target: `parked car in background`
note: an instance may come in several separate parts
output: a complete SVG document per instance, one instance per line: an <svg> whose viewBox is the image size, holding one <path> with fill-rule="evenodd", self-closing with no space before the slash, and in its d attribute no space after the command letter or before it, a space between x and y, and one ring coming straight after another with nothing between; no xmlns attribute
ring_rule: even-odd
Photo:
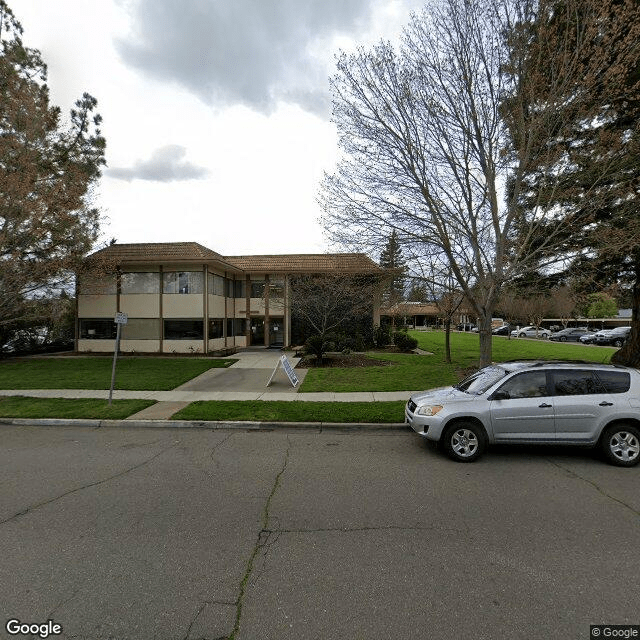
<svg viewBox="0 0 640 640"><path fill-rule="evenodd" d="M590 331L584 335L579 338L580 343L585 344L589 344L593 343L593 340L596 332L594 331Z"/></svg>
<svg viewBox="0 0 640 640"><path fill-rule="evenodd" d="M405 422L422 437L440 443L447 454L457 462L475 461L489 445L494 443L551 444L598 446L611 464L630 467L640 462L640 372L631 368L605 364L541 361L519 361L490 365L471 375L455 386L429 390L412 395L405 407Z"/></svg>
<svg viewBox="0 0 640 640"><path fill-rule="evenodd" d="M613 329L599 332L594 335L593 342L599 345L609 345L617 347L623 346L631 331L631 327L618 327Z"/></svg>
<svg viewBox="0 0 640 640"><path fill-rule="evenodd" d="M492 334L495 335L505 335L505 336L509 335L509 333L511 329L511 325L507 324L504 324L504 325L497 327L492 330Z"/></svg>
<svg viewBox="0 0 640 640"><path fill-rule="evenodd" d="M526 326L519 329L514 330L510 333L512 337L537 337L545 339L549 337L551 332L547 329L539 327L533 326Z"/></svg>
<svg viewBox="0 0 640 640"><path fill-rule="evenodd" d="M566 328L551 334L548 338L552 341L567 342L567 341L578 342L582 336L586 335L590 332L584 326L579 328Z"/></svg>

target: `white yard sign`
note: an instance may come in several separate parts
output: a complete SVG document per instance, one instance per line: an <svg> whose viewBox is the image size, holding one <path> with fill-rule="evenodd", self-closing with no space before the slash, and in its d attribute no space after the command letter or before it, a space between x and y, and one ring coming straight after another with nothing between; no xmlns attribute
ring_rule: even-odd
<svg viewBox="0 0 640 640"><path fill-rule="evenodd" d="M272 374L267 383L267 386L270 386L272 382L275 375L280 367L282 367L287 375L288 378L294 388L300 383L295 373L293 368L286 355L282 355L277 364Z"/></svg>

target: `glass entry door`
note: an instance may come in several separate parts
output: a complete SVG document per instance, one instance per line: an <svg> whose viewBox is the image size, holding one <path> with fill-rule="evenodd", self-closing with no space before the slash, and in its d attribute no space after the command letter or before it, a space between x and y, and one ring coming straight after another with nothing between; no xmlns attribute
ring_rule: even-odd
<svg viewBox="0 0 640 640"><path fill-rule="evenodd" d="M251 345L264 345L264 318L251 318L250 322L251 332Z"/></svg>
<svg viewBox="0 0 640 640"><path fill-rule="evenodd" d="M269 327L269 346L274 347L284 347L284 318L280 317L271 317Z"/></svg>

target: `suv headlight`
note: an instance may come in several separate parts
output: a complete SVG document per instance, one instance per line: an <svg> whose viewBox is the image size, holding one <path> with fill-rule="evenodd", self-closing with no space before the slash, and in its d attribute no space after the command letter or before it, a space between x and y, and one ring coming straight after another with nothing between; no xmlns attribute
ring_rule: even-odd
<svg viewBox="0 0 640 640"><path fill-rule="evenodd" d="M443 405L425 405L418 407L416 413L420 415L429 416L433 416L443 409Z"/></svg>

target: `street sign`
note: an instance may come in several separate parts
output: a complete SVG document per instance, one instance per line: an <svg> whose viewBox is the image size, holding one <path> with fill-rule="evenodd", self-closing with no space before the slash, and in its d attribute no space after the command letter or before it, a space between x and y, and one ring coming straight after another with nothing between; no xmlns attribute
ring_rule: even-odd
<svg viewBox="0 0 640 640"><path fill-rule="evenodd" d="M114 321L116 324L123 325L127 324L128 318L127 314L121 312L117 312L115 316Z"/></svg>

